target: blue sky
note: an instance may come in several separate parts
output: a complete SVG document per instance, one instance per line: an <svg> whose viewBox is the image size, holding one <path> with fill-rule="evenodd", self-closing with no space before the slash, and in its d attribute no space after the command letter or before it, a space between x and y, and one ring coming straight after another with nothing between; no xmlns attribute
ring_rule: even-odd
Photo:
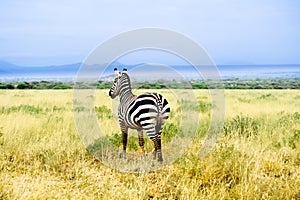
<svg viewBox="0 0 300 200"><path fill-rule="evenodd" d="M183 1L155 0L149 1L131 0L88 0L84 1L50 0L28 0L24 1L18 0L0 0L0 59L20 65L38 65L61 64L80 62L98 45L109 38L122 32L145 27L154 27L170 29L186 35L204 47L216 64L300 64L300 2L296 0L267 0L263 1L255 0L217 0L205 1L197 0Z"/></svg>

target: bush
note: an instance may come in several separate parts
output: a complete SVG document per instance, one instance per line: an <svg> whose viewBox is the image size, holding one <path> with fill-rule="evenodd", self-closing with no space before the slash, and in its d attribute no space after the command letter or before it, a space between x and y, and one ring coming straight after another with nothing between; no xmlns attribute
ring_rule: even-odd
<svg viewBox="0 0 300 200"><path fill-rule="evenodd" d="M58 82L60 83L56 83L53 88L54 89L71 89L72 87L70 85L62 83Z"/></svg>
<svg viewBox="0 0 300 200"><path fill-rule="evenodd" d="M110 87L114 84L111 82L103 82L99 81L97 85L97 89L107 89L112 88Z"/></svg>
<svg viewBox="0 0 300 200"><path fill-rule="evenodd" d="M199 102L200 110L202 113L206 112L210 110L211 110L212 106L212 103L203 101L200 100Z"/></svg>
<svg viewBox="0 0 300 200"><path fill-rule="evenodd" d="M5 84L6 83L0 83L0 89L15 89L15 86L14 85L9 83Z"/></svg>
<svg viewBox="0 0 300 200"><path fill-rule="evenodd" d="M249 137L252 136L257 135L259 127L259 125L258 121L250 117L247 117L239 115L227 122L225 122L224 129L225 135L233 135Z"/></svg>
<svg viewBox="0 0 300 200"><path fill-rule="evenodd" d="M107 108L104 104L103 106L95 107L95 111L97 114L98 119L109 119L113 118L113 114L111 110L112 109Z"/></svg>
<svg viewBox="0 0 300 200"><path fill-rule="evenodd" d="M162 140L165 142L163 143L167 143L171 141L173 137L175 137L177 133L179 130L179 129L175 124L171 123L167 123L163 126L162 135Z"/></svg>
<svg viewBox="0 0 300 200"><path fill-rule="evenodd" d="M122 134L120 133L116 133L110 136L106 136L99 139L95 140L93 144L89 145L87 148L89 152L93 154L99 151L103 151L105 148L105 147L112 151L117 151L115 150L119 149L114 147L122 147ZM134 151L138 150L139 147L137 138L132 136L128 136L127 145L127 149L130 150L134 150Z"/></svg>
<svg viewBox="0 0 300 200"><path fill-rule="evenodd" d="M292 148L292 149L296 149L297 147L300 143L300 130L294 130L294 131L291 137L288 138L288 146Z"/></svg>
<svg viewBox="0 0 300 200"><path fill-rule="evenodd" d="M22 104L18 106L6 107L8 108L4 107L3 106L0 110L0 113L3 114L8 114L14 112L21 112L31 114L38 114L42 112L43 110L39 107L34 106L30 105L26 105Z"/></svg>
<svg viewBox="0 0 300 200"><path fill-rule="evenodd" d="M205 83L203 82L198 82L196 83L192 83L192 89L207 89L207 87Z"/></svg>
<svg viewBox="0 0 300 200"><path fill-rule="evenodd" d="M6 89L15 89L15 86L12 84L6 84L5 87L6 85Z"/></svg>
<svg viewBox="0 0 300 200"><path fill-rule="evenodd" d="M20 82L19 84L18 82L17 89L32 89L32 85L30 83L26 82Z"/></svg>

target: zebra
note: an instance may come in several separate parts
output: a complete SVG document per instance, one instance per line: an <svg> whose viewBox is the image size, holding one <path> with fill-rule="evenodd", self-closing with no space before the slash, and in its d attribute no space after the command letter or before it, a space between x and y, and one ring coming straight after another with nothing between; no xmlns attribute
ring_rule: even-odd
<svg viewBox="0 0 300 200"><path fill-rule="evenodd" d="M113 99L119 95L120 97L120 103L118 109L118 118L119 124L122 134L123 151L120 155L120 158L126 158L126 151L128 132L129 128L137 130L138 133L139 145L141 148L144 155L145 155L144 145L143 130L145 130L148 136L154 143L153 159L157 159L159 162L163 162L161 146L161 135L163 126L165 122L169 117L170 109L168 102L161 94L148 92L137 96L132 93L131 84L129 76L125 67L122 72L122 73L118 71L118 69L114 67L114 71L116 76L113 85L109 91L109 96Z"/></svg>

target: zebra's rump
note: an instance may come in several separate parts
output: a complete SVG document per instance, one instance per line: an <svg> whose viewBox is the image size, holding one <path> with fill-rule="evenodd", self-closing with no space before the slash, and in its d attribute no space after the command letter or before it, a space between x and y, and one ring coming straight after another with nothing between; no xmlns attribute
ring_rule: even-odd
<svg viewBox="0 0 300 200"><path fill-rule="evenodd" d="M169 118L170 109L169 105L167 101L161 94L153 93L144 93L144 94L137 96L136 99L129 104L126 114L127 115L125 118L127 122L127 125L131 128L144 128L148 126L152 126L154 125L158 130L164 124L165 120Z"/></svg>

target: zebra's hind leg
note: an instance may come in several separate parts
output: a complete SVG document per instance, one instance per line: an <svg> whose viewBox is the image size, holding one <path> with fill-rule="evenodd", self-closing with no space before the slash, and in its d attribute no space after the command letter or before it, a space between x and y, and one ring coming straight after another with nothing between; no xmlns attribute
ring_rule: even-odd
<svg viewBox="0 0 300 200"><path fill-rule="evenodd" d="M144 145L143 130L142 129L138 129L140 130L136 130L138 131L139 145L141 148L143 155L144 157L145 155Z"/></svg>
<svg viewBox="0 0 300 200"><path fill-rule="evenodd" d="M154 138L152 138L152 140L154 144L154 148L155 148L153 152L153 159L157 159L159 162L163 162L162 154L161 143L161 132L160 132L156 134Z"/></svg>
<svg viewBox="0 0 300 200"><path fill-rule="evenodd" d="M123 151L124 152L120 153L119 157L122 158L126 158L126 150L127 144L128 132L128 128L124 128L123 130L122 128L122 139L123 147Z"/></svg>
<svg viewBox="0 0 300 200"><path fill-rule="evenodd" d="M156 134L157 140L157 152L158 160L159 162L163 162L162 154L161 141L161 131Z"/></svg>

